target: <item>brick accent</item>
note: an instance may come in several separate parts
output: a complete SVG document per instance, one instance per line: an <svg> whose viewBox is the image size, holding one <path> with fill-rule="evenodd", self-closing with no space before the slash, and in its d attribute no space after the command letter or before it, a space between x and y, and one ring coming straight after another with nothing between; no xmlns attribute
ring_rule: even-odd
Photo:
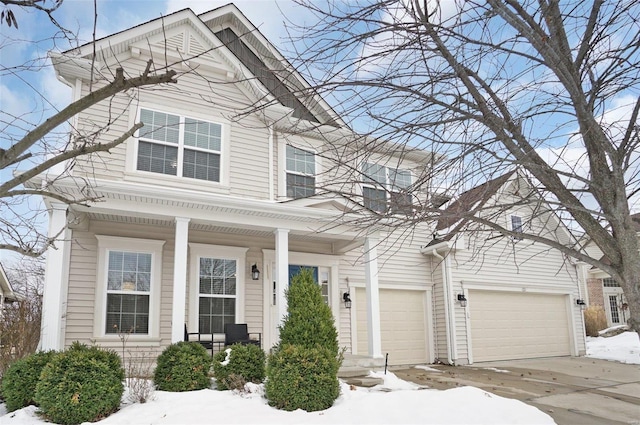
<svg viewBox="0 0 640 425"><path fill-rule="evenodd" d="M589 305L597 305L604 308L604 299L603 290L602 279L593 278L589 278L587 281L587 287L589 298Z"/></svg>

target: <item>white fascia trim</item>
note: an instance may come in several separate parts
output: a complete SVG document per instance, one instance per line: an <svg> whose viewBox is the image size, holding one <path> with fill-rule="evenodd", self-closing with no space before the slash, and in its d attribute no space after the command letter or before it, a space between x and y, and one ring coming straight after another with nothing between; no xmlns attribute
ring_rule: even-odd
<svg viewBox="0 0 640 425"><path fill-rule="evenodd" d="M427 286L412 284L403 284L383 283L379 283L379 289L392 290L416 291L419 292L432 292L433 290L432 286ZM365 288L366 286L365 282L361 281L356 281L349 279L349 287L354 288Z"/></svg>
<svg viewBox="0 0 640 425"><path fill-rule="evenodd" d="M110 180L94 179L93 181L98 192L121 195L125 194L133 196L149 197L171 201L191 203L197 203L205 205L223 205L228 208L233 208L253 212L280 214L294 220L301 217L312 219L328 219L335 218L337 212L293 206L286 203L280 203L269 201L254 200L202 192L141 183L122 182ZM56 181L56 186L73 191L77 191L78 186L72 178L63 178Z"/></svg>
<svg viewBox="0 0 640 425"><path fill-rule="evenodd" d="M465 250L464 245L464 240L465 240L463 235L457 235L452 243L450 240L445 241L432 245L428 245L420 247L420 253L424 255L434 255L434 251L438 252L439 251L446 255L446 251L458 251Z"/></svg>
<svg viewBox="0 0 640 425"><path fill-rule="evenodd" d="M124 43L155 31L160 31L164 28L170 27L183 20L189 20L195 25L199 24L205 26L190 9L185 9L180 11L148 21L130 28L118 33L100 39L95 42L95 50L98 54L102 50L108 49L121 43ZM85 56L93 54L94 48L93 43L88 43L77 48L69 50L63 53Z"/></svg>
<svg viewBox="0 0 640 425"><path fill-rule="evenodd" d="M464 280L460 282L462 287L466 290L484 290L491 291L514 292L522 293L543 294L571 295L578 292L578 284L572 281L571 285L562 286L545 284L527 285L503 283L489 283Z"/></svg>

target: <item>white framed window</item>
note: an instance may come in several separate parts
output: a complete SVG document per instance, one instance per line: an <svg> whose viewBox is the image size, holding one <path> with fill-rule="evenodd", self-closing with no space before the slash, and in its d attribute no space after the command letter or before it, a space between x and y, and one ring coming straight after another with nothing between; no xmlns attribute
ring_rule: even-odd
<svg viewBox="0 0 640 425"><path fill-rule="evenodd" d="M243 248L190 243L190 277L189 324L188 328L204 334L218 334L224 332L224 325L228 323L244 323L244 298L245 260L247 248Z"/></svg>
<svg viewBox="0 0 640 425"><path fill-rule="evenodd" d="M303 198L311 196L315 194L316 178L316 162L315 153L310 151L305 150L286 144L286 189L287 197L295 199Z"/></svg>
<svg viewBox="0 0 640 425"><path fill-rule="evenodd" d="M139 119L144 125L138 132L138 138L135 163L135 170L220 183L222 179L224 126L220 123L211 122L164 112L141 108L139 112Z"/></svg>
<svg viewBox="0 0 640 425"><path fill-rule="evenodd" d="M162 248L165 241L97 235L98 243L98 270L94 319L94 337L101 338L118 337L118 334L125 333L141 337L159 338L159 315L160 307Z"/></svg>
<svg viewBox="0 0 640 425"><path fill-rule="evenodd" d="M379 212L383 212L390 208L392 212L397 213L408 212L412 212L412 197L409 191L412 182L411 171L388 167L373 163L366 162L361 166L361 171L363 175L363 205L368 209Z"/></svg>
<svg viewBox="0 0 640 425"><path fill-rule="evenodd" d="M511 215L510 218L511 224L510 222L511 228L511 230L516 233L523 233L523 226L522 217L518 215ZM521 240L522 238L518 236L513 236L514 240Z"/></svg>

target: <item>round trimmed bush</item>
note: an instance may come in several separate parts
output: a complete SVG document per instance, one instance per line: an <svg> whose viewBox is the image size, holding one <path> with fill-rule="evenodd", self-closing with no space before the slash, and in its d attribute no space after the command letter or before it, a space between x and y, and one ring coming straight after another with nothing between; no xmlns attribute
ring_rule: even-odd
<svg viewBox="0 0 640 425"><path fill-rule="evenodd" d="M280 409L290 411L301 409L309 412L327 409L331 406L340 393L340 388L337 374L340 363L331 350L317 347L311 348L300 345L285 344L280 346L269 358L267 366L267 374L268 378L265 384L265 392L270 405Z"/></svg>
<svg viewBox="0 0 640 425"><path fill-rule="evenodd" d="M120 356L114 350L108 350L95 346L88 346L77 341L75 341L66 351L79 351L87 353L92 358L105 363L117 374L118 377L122 382L125 378L125 373Z"/></svg>
<svg viewBox="0 0 640 425"><path fill-rule="evenodd" d="M54 351L47 351L45 352L38 352L17 361L10 365L2 378L2 394L8 411L11 412L29 405L36 404L35 400L36 385L38 384L42 370L53 358L58 353Z"/></svg>
<svg viewBox="0 0 640 425"><path fill-rule="evenodd" d="M217 383L218 390L239 389L243 389L245 382L261 383L265 375L265 353L259 346L251 344L246 345L234 344L226 350L216 353L213 360L213 370ZM227 365L222 363L227 360L227 351L230 351Z"/></svg>
<svg viewBox="0 0 640 425"><path fill-rule="evenodd" d="M198 390L210 387L210 380L208 376L209 369L211 365L211 360L207 351L203 346L197 343L183 341L171 345L165 349L157 359L157 366L154 373L154 382L158 390L177 392Z"/></svg>
<svg viewBox="0 0 640 425"><path fill-rule="evenodd" d="M124 389L122 380L123 372L119 359L115 352L107 351L95 347L89 348L85 346L73 348L57 355L42 370L40 381L37 385L35 399L45 417L55 423L66 425L73 425L85 422L92 422L105 417L118 409ZM114 369L114 359L118 359L116 367Z"/></svg>

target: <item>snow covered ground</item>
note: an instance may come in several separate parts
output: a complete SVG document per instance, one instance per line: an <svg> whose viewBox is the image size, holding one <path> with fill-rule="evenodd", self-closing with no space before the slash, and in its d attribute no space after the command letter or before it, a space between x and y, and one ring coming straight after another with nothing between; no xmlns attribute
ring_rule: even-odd
<svg viewBox="0 0 640 425"><path fill-rule="evenodd" d="M587 345L586 356L589 357L616 361L629 364L640 364L640 340L635 332L629 332L627 331L615 336L609 337L586 337ZM611 329L605 329L602 333Z"/></svg>
<svg viewBox="0 0 640 425"><path fill-rule="evenodd" d="M185 393L155 392L151 401L144 404L123 404L122 409L97 424L189 424L212 423L239 424L361 424L461 424L555 424L550 416L533 407L516 400L503 398L474 387L462 387L444 391L432 390L401 380L391 373L386 374L374 373L384 379L384 383L371 389L350 387L342 384L342 393L332 408L324 411L310 413L301 411L285 412L269 407L263 396L263 387L259 385L249 386L246 393L206 390ZM587 356L640 364L640 341L635 333L627 332L617 336L608 338L587 338ZM33 406L7 414L0 404L0 423L10 425L43 425L47 422L39 418Z"/></svg>

